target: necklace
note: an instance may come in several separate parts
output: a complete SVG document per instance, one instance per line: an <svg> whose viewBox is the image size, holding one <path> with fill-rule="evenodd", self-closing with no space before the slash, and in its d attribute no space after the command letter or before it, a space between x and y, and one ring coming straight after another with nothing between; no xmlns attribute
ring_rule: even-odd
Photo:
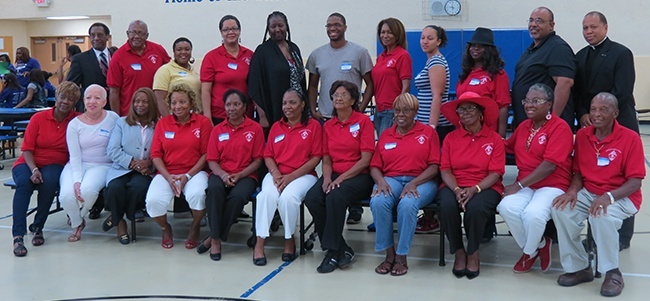
<svg viewBox="0 0 650 301"><path fill-rule="evenodd" d="M595 146L599 143L594 142L594 146L593 146L596 153L596 155L597 159L600 155L600 150L606 145L604 144L599 147L597 147Z"/></svg>
<svg viewBox="0 0 650 301"><path fill-rule="evenodd" d="M534 127L534 123L531 127L531 132L526 142L526 150L528 151L530 147L531 143L535 136L538 132L546 123L546 121L544 121L540 127L536 129Z"/></svg>

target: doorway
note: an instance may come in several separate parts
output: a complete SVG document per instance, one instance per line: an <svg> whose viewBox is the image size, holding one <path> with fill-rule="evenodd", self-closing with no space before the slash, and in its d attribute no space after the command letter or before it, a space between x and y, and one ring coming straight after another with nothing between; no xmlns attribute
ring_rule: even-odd
<svg viewBox="0 0 650 301"><path fill-rule="evenodd" d="M30 55L39 61L42 70L47 71L53 74L48 80L55 86L59 85L57 70L62 60L66 55L67 47L73 44L79 46L82 52L90 49L91 45L88 37L82 36L62 36L58 37L31 37L31 46ZM64 79L70 67L70 62L66 62L63 68Z"/></svg>

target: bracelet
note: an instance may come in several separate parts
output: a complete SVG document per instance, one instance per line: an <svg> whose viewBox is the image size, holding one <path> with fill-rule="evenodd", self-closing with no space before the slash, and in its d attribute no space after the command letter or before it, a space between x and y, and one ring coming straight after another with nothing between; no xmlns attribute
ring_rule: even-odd
<svg viewBox="0 0 650 301"><path fill-rule="evenodd" d="M36 168L32 169L31 174L32 172L32 174L36 171L40 169L38 167L34 167Z"/></svg>
<svg viewBox="0 0 650 301"><path fill-rule="evenodd" d="M482 190L478 184L474 186L477 188L477 193L480 193Z"/></svg>
<svg viewBox="0 0 650 301"><path fill-rule="evenodd" d="M273 169L269 171L269 175L270 173L272 175L275 170L276 172L276 169Z"/></svg>
<svg viewBox="0 0 650 301"><path fill-rule="evenodd" d="M605 193L608 195L610 200L610 204L614 204L615 200L616 201L612 193L610 192Z"/></svg>
<svg viewBox="0 0 650 301"><path fill-rule="evenodd" d="M436 129L436 125L430 124L431 127L435 130Z"/></svg>
<svg viewBox="0 0 650 301"><path fill-rule="evenodd" d="M526 188L522 185L520 181L515 182L517 183L517 185L521 188L519 189L523 189Z"/></svg>
<svg viewBox="0 0 650 301"><path fill-rule="evenodd" d="M453 190L455 193L456 191L461 189L461 188L457 186L457 188L456 186Z"/></svg>
<svg viewBox="0 0 650 301"><path fill-rule="evenodd" d="M225 178L229 176L227 173L224 173L221 177L221 179L225 181Z"/></svg>
<svg viewBox="0 0 650 301"><path fill-rule="evenodd" d="M191 180L192 176L188 173L186 173L185 176L186 176L188 181Z"/></svg>

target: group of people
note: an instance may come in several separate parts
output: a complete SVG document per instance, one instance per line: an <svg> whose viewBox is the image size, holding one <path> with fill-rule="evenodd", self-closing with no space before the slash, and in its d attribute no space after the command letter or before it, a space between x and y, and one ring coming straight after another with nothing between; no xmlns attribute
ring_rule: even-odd
<svg viewBox="0 0 650 301"><path fill-rule="evenodd" d="M423 28L419 46L428 55L426 65L414 77L403 24L393 17L378 22L377 37L384 48L373 67L368 50L345 39L346 18L337 12L329 15L325 27L330 42L314 51L304 64L300 50L292 40L287 17L279 11L269 14L263 42L254 52L239 44L242 27L237 17L226 15L218 22L223 44L205 55L199 74L192 66L192 41L182 37L173 42L173 59L161 45L148 41L148 26L141 20L132 21L127 30L128 41L114 52L106 47L110 31L106 25L97 22L88 29L93 48L72 57L67 80L57 88L55 109L35 114L28 125L21 156L12 169L17 186L14 198L14 255L25 256L26 210L32 191L39 190L37 214L30 228L33 246L44 244L42 231L50 204L57 190L73 231L68 241L80 241L86 218L102 190L111 215L101 226L106 231L116 226L119 243L128 244L130 239L124 215L131 219L142 206L162 229L162 248L174 247L173 232L165 214L173 198L184 196L194 217L184 246L220 261L222 241L227 241L230 228L258 186L253 263L259 266L268 264L264 246L276 210L284 225L283 262L296 259L295 227L300 205L304 201L312 216L325 256L316 271L325 274L354 263L354 252L342 236L348 207L369 198L376 232L375 250L387 254L374 272L399 276L408 273L407 257L415 229L431 227L434 218L428 213L418 222L418 210L436 201L440 206L439 219L455 257L453 275L472 279L480 275L479 245L491 218L499 211L523 253L513 270L519 273L528 272L539 257L543 272L550 268L552 239L543 232L551 217L557 227L561 261L566 272L558 280L559 285L570 286L593 280L592 270L579 238L583 220L589 218L599 254L598 270L607 274L600 293L607 296L620 295L624 285L618 266L617 229L638 211L641 201L640 185L645 173L642 147L634 111L632 54L627 48L607 39L607 20L601 12L588 12L583 21L583 33L589 45L575 57L570 47L555 33L553 12L542 6L531 13L527 26L533 42L517 63L512 88L490 28L478 28L464 50L456 101L450 98L450 68L440 49L447 44L446 31L433 24ZM514 155L518 169L516 182L503 186L506 152ZM199 223L207 213L210 236L199 241ZM514 134L506 139L508 107L514 110ZM376 107L372 120L364 114L374 96ZM83 101L83 115L73 110L80 97ZM580 127L574 142L572 128L577 117ZM417 97L408 91L413 79L418 90ZM398 241L394 240L393 221L397 222ZM320 163L323 171L319 179L315 169ZM594 68L606 68L612 72L598 72Z"/></svg>
<svg viewBox="0 0 650 301"><path fill-rule="evenodd" d="M29 50L25 47L19 47L16 51L16 58L15 65L12 65L9 56L5 54L0 55L0 62L7 63L6 67L9 72L0 76L3 81L3 88L0 94L0 107L7 108L19 108L23 107L30 108L41 108L47 106L47 98L53 94L54 87L48 80L52 73L42 70L38 60L30 56Z"/></svg>

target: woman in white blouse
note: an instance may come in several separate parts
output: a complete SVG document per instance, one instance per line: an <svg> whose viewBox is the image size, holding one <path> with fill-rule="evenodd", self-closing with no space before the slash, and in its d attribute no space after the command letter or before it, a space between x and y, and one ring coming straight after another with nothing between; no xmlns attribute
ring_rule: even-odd
<svg viewBox="0 0 650 301"><path fill-rule="evenodd" d="M68 242L75 242L81 239L81 233L85 226L84 218L97 199L99 192L105 186L107 173L113 161L108 156L106 150L110 135L119 116L115 112L103 110L107 100L107 94L105 89L99 85L93 84L86 89L83 100L86 108L85 112L71 121L67 129L66 137L70 156L70 160L63 169L60 179L60 201L66 213L69 217L73 232L68 238Z"/></svg>

